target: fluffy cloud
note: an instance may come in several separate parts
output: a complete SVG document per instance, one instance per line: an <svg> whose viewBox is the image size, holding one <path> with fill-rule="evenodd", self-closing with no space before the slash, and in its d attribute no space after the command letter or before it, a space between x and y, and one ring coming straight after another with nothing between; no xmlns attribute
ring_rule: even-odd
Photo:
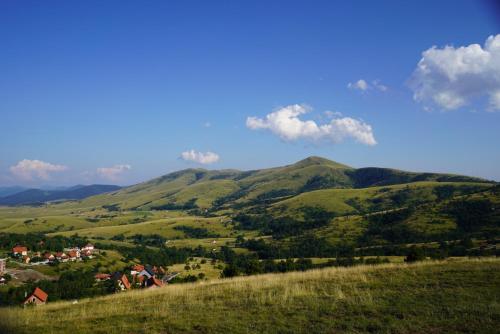
<svg viewBox="0 0 500 334"><path fill-rule="evenodd" d="M423 52L420 60L410 80L410 87L414 92L414 100L426 103L430 102L447 110L457 109L466 105L476 98L488 97L491 110L500 110L500 34L488 37L483 47L478 44L473 44L456 48L452 46L446 46L442 48L433 47Z"/></svg>
<svg viewBox="0 0 500 334"><path fill-rule="evenodd" d="M361 79L354 83L348 83L348 88L360 90L362 91L366 91L368 88L368 83L363 79Z"/></svg>
<svg viewBox="0 0 500 334"><path fill-rule="evenodd" d="M266 118L248 117L246 121L246 126L250 129L255 130L266 129L277 135L284 140L291 141L302 139L318 142L323 141L338 143L342 141L346 138L352 138L361 143L368 145L375 145L376 141L373 134L372 127L362 121L348 117L332 118L329 123L319 124L311 120L302 120L298 117L307 113L312 109L303 105L296 104L281 108L265 116Z"/></svg>
<svg viewBox="0 0 500 334"><path fill-rule="evenodd" d="M362 92L364 92L373 89L383 92L387 91L388 87L384 85L379 81L381 80L374 80L370 83L363 79L359 79L359 80L353 83L349 82L347 86L349 88L354 90L358 90Z"/></svg>
<svg viewBox="0 0 500 334"><path fill-rule="evenodd" d="M11 173L18 178L28 181L36 178L44 180L48 180L50 178L50 174L53 173L66 171L69 167L62 165L56 165L46 162L38 160L31 160L25 159L20 161L15 165L10 167Z"/></svg>
<svg viewBox="0 0 500 334"><path fill-rule="evenodd" d="M190 161L195 162L202 164L211 164L217 162L220 158L218 154L209 151L204 153L205 152L198 152L194 150L190 150L181 153L181 158L186 161Z"/></svg>
<svg viewBox="0 0 500 334"><path fill-rule="evenodd" d="M123 173L131 169L131 166L127 164L120 164L110 167L105 167L97 168L97 175L105 179L113 181L117 181Z"/></svg>

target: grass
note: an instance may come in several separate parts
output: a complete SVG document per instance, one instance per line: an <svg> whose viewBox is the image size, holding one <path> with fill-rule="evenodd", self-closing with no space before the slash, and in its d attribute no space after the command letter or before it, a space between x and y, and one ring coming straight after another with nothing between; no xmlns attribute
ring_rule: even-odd
<svg viewBox="0 0 500 334"><path fill-rule="evenodd" d="M180 264L175 264L168 267L169 272L179 272L181 277L185 277L188 275L199 276L197 275L201 273L205 274L205 279L210 280L219 278L222 270L215 267L221 265L221 262L219 261L214 265L211 264L211 259L195 257L193 260L186 261L186 263ZM185 269L186 264L190 265L191 267L198 264L201 267L198 269L194 269L192 268L188 270ZM202 260L205 260L205 263L202 263Z"/></svg>
<svg viewBox="0 0 500 334"><path fill-rule="evenodd" d="M500 325L500 261L496 259L439 262L424 262L413 265L393 264L347 268L335 268L283 274L271 274L191 284L173 285L156 290L128 292L94 299L81 300L76 304L60 302L32 308L16 308L2 309L0 313L0 331L7 333L196 333L339 333L496 333Z"/></svg>
<svg viewBox="0 0 500 334"><path fill-rule="evenodd" d="M152 220L134 224L94 227L77 230L80 236L93 237L102 237L109 238L116 235L122 234L126 236L131 236L137 234L158 234L170 239L185 238L184 232L174 228L178 226L185 226L203 228L207 229L210 233L215 233L223 237L229 236L232 231L229 227L225 227L223 223L224 219L220 217L212 218L192 217L183 217ZM54 233L61 235L69 236L75 233L74 231Z"/></svg>
<svg viewBox="0 0 500 334"><path fill-rule="evenodd" d="M355 214L369 210L375 200L383 210L401 206L394 202L393 198L401 191L405 191L405 196L404 205L421 201L435 201L437 198L434 192L436 187L451 186L455 188L457 192L464 191L468 191L472 188L479 190L488 188L492 184L484 183L439 182L424 181L380 187L372 187L356 189L328 189L306 192L274 204L271 211L278 212L284 212L288 215L292 212L296 211L305 206L318 206L328 211L338 215Z"/></svg>

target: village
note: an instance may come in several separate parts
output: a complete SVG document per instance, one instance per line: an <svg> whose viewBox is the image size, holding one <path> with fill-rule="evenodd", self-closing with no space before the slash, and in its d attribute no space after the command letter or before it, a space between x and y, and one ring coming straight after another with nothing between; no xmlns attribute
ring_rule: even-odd
<svg viewBox="0 0 500 334"><path fill-rule="evenodd" d="M178 276L180 272L168 272L165 267L139 264L134 264L121 271L117 271L109 273L99 272L94 274L95 284L105 284L109 287L108 291L113 292L120 292L135 289L152 289L162 287ZM67 248L59 252L41 251L32 252L25 246L21 245L17 245L12 248L9 258L0 259L0 285L5 285L10 280L11 276L7 267L7 260L27 266L52 265L59 263L82 261L92 259L101 251L89 243L82 247L73 247ZM40 287L35 285L30 294L25 295L22 305L44 305L49 299L49 294Z"/></svg>

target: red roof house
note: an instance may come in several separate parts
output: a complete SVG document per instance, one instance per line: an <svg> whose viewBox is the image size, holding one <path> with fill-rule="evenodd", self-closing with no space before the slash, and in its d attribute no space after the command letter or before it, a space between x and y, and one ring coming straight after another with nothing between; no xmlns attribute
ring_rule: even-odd
<svg viewBox="0 0 500 334"><path fill-rule="evenodd" d="M22 304L26 305L31 304L37 305L44 304L46 303L48 298L48 294L44 292L44 291L37 287L36 287L32 293L32 294L27 297Z"/></svg>
<svg viewBox="0 0 500 334"><path fill-rule="evenodd" d="M94 276L97 282L98 281L103 281L108 280L112 277L110 276L112 275L103 273L98 273Z"/></svg>
<svg viewBox="0 0 500 334"><path fill-rule="evenodd" d="M144 266L139 264L136 264L131 267L131 275L135 275L139 273L144 270L145 267Z"/></svg>
<svg viewBox="0 0 500 334"><path fill-rule="evenodd" d="M131 285L126 275L122 273L117 272L113 274L114 275L110 278L117 282L121 290L127 290L131 288Z"/></svg>
<svg viewBox="0 0 500 334"><path fill-rule="evenodd" d="M150 288L155 288L162 287L164 284L161 280L153 276L154 277L152 277L145 281L145 287Z"/></svg>
<svg viewBox="0 0 500 334"><path fill-rule="evenodd" d="M27 255L28 250L27 247L18 245L14 247L13 247L12 251L13 255L19 255L17 254L23 255Z"/></svg>

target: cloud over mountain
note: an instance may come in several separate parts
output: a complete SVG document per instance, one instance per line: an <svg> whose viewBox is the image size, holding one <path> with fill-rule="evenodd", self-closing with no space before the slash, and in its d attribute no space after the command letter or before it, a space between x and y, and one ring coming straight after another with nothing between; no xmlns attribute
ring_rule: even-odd
<svg viewBox="0 0 500 334"><path fill-rule="evenodd" d="M347 138L351 138L361 143L368 145L375 145L376 141L371 126L363 121L347 117L340 117L331 119L328 123L322 124L318 124L312 120L303 120L299 117L311 111L309 107L296 104L283 107L267 115L263 118L252 117L248 117L246 121L246 126L252 130L268 130L282 139L288 141L293 141L302 139L315 142L319 142L324 141L334 143L338 143Z"/></svg>
<svg viewBox="0 0 500 334"><path fill-rule="evenodd" d="M111 167L105 167L97 168L97 175L105 179L107 179L111 181L117 181L122 174L127 171L131 169L131 166L127 164L118 164L120 165L115 165Z"/></svg>
<svg viewBox="0 0 500 334"><path fill-rule="evenodd" d="M53 164L39 160L31 160L25 159L20 161L15 165L10 167L10 172L15 176L20 179L27 181L32 180L36 178L43 180L47 180L50 178L50 174L60 172L66 171L69 167L63 165L59 165Z"/></svg>
<svg viewBox="0 0 500 334"><path fill-rule="evenodd" d="M202 164L211 164L216 162L220 159L219 155L213 152L208 151L206 152L199 152L192 149L193 150L186 151L181 153L181 159Z"/></svg>
<svg viewBox="0 0 500 334"><path fill-rule="evenodd" d="M420 102L431 103L447 110L454 110L466 105L475 99L487 97L489 104L489 110L500 110L500 34L488 37L483 47L478 44L458 47L448 46L441 48L435 46L423 52L420 60L410 80L410 87L414 92L414 99Z"/></svg>

